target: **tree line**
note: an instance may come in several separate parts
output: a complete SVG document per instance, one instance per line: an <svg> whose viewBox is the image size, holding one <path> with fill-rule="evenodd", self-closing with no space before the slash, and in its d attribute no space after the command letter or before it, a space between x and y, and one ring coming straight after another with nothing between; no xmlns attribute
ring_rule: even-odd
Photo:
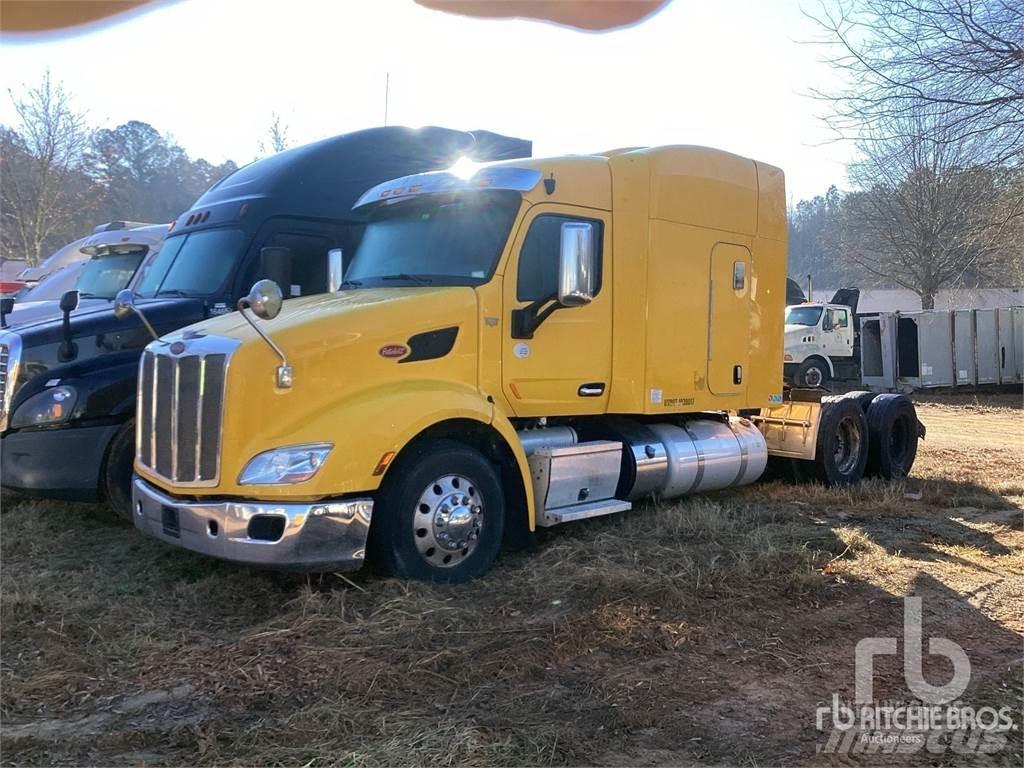
<svg viewBox="0 0 1024 768"><path fill-rule="evenodd" d="M857 159L847 171L852 188L846 195L835 190L795 206L790 219L790 274L810 272L830 284L900 286L917 292L925 309L932 308L938 289L962 286L1011 286L1024 284L1024 4L1017 0L836 0L808 13L822 33L817 41L842 84L831 92L815 92L837 141L854 141Z"/></svg>
<svg viewBox="0 0 1024 768"><path fill-rule="evenodd" d="M132 120L113 128L91 129L84 114L76 110L68 92L47 73L40 83L11 96L18 120L12 125L0 125L0 216L0 258L26 259L33 265L61 246L88 234L96 224L119 220L158 223L171 222L213 184L239 167L232 160L217 165L200 158L194 159L170 137L146 122Z"/></svg>

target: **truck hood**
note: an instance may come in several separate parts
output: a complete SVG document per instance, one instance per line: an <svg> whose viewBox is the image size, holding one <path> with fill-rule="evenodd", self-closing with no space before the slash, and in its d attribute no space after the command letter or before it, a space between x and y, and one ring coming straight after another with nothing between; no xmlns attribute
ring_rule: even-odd
<svg viewBox="0 0 1024 768"><path fill-rule="evenodd" d="M246 462L260 452L289 445L330 441L337 446L335 461L351 450L351 437L346 426L361 409L392 396L408 398L408 388L454 387L465 392L477 392L477 296L474 287L398 287L354 290L288 300L277 319L256 322L283 351L293 372L293 386L283 389L275 386L279 358L238 313L208 319L151 344L149 349L174 357L226 338L236 341L228 364L224 392L220 484L209 493L243 495L254 490L235 483ZM303 492L313 495L337 492L338 488L318 488L316 478L303 486ZM384 420L378 426L387 433L401 427Z"/></svg>
<svg viewBox="0 0 1024 768"><path fill-rule="evenodd" d="M6 317L6 323L9 328L48 319L61 317L61 312L58 300L39 301L17 302L13 310ZM110 300L97 298L82 298L76 312L84 312L94 309L108 307L112 304Z"/></svg>
<svg viewBox="0 0 1024 768"><path fill-rule="evenodd" d="M51 379L75 378L104 367L123 362L137 361L142 349L151 341L151 337L135 314L119 320L107 301L96 307L80 307L70 314L71 335L74 347L72 356L62 356L63 317L52 313L2 329L3 333L15 335L20 339L20 352L13 392L12 412L19 403L45 386L45 382ZM140 301L138 305L159 333L165 333L203 318L205 309L202 300L185 298L162 298L156 300Z"/></svg>

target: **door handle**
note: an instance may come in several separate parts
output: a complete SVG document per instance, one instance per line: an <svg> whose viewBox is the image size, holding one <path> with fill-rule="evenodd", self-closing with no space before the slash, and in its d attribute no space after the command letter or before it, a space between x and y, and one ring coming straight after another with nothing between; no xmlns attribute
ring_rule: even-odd
<svg viewBox="0 0 1024 768"><path fill-rule="evenodd" d="M580 385L578 389L578 396L583 397L598 397L604 394L605 386L605 382L594 382Z"/></svg>

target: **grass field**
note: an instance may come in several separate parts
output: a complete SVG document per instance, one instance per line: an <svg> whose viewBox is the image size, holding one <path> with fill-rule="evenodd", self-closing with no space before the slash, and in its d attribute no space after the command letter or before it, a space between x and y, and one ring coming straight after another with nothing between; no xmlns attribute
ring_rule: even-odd
<svg viewBox="0 0 1024 768"><path fill-rule="evenodd" d="M773 483L640 508L624 515L540 532L536 551L505 555L486 579L464 586L442 587L355 574L305 577L255 571L209 560L154 543L85 506L4 498L2 520L1 711L3 764L199 765L496 765L891 764L883 755L816 755L826 736L815 728L815 707L854 695L854 645L865 636L902 637L902 595L923 597L925 637L942 636L962 645L972 663L972 678L964 702L1020 709L1024 619L1024 451L1019 394L975 400L956 397L918 404L928 432L911 479L899 484L871 482L845 492ZM1021 765L1020 729L1002 752L981 758L917 753L904 763ZM900 661L886 657L876 663L875 698L908 698ZM925 675L937 684L948 679L951 666L931 656Z"/></svg>

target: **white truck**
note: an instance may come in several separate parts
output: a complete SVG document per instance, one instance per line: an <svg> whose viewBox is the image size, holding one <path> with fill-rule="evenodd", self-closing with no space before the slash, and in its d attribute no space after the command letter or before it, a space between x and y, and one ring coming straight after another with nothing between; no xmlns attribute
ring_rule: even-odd
<svg viewBox="0 0 1024 768"><path fill-rule="evenodd" d="M856 310L859 294L858 289L840 289L829 303L804 302L786 307L784 334L784 378L794 386L807 387L826 387L830 381L860 381L860 351L859 324Z"/></svg>

